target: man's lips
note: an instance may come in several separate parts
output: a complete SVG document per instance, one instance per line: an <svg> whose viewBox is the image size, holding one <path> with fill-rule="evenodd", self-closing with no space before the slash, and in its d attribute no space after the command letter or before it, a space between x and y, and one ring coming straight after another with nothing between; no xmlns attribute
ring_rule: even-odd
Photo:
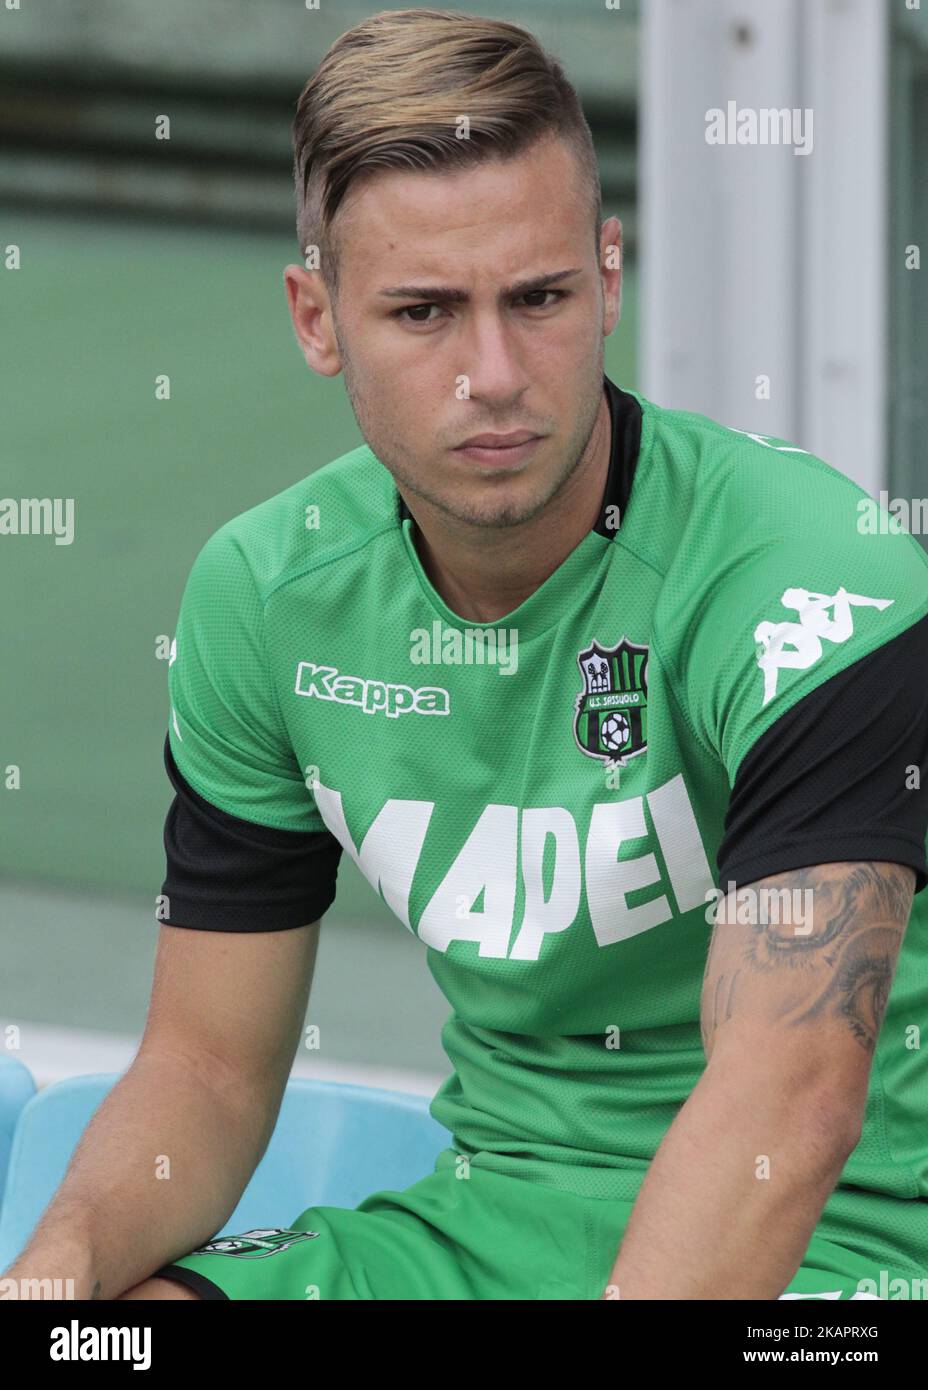
<svg viewBox="0 0 928 1390"><path fill-rule="evenodd" d="M516 446L536 437L531 431L523 430L506 434L488 433L479 434L470 438L463 443L459 448L472 447L501 448Z"/></svg>
<svg viewBox="0 0 928 1390"><path fill-rule="evenodd" d="M543 438L528 431L518 431L507 434L498 434L486 433L474 436L463 444L457 447L454 451L476 462L501 467L514 465L530 455Z"/></svg>

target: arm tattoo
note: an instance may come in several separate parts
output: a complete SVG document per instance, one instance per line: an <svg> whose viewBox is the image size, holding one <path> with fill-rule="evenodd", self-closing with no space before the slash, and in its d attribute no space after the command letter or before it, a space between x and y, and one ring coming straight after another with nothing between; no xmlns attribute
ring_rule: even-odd
<svg viewBox="0 0 928 1390"><path fill-rule="evenodd" d="M880 1031L899 950L911 908L915 878L909 867L883 862L825 864L772 876L751 888L767 887L774 894L807 889L813 906L811 929L798 933L788 912L783 922L779 913L753 915L763 918L740 928L719 923L715 928L706 969L702 1013L703 1045L707 1052L716 1028L731 1017L735 983L742 969L747 977L778 976L781 987L773 999L773 1018L793 1027L831 1019L844 1025L866 1052L872 1054ZM740 960L735 969L731 947L720 949L728 973L716 973L713 960L719 932L739 932Z"/></svg>
<svg viewBox="0 0 928 1390"><path fill-rule="evenodd" d="M710 1034L713 1034L721 1023L731 1018L735 986L740 970L735 970L730 976L723 973L715 977L709 1011L711 1022L708 1028L704 1017L701 1022L701 1027L704 1051L706 1050Z"/></svg>

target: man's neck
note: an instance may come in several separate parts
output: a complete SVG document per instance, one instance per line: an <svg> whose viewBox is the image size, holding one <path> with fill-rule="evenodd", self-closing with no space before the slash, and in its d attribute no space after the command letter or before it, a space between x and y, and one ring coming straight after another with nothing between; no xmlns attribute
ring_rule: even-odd
<svg viewBox="0 0 928 1390"><path fill-rule="evenodd" d="M604 392L594 428L582 461L547 508L523 525L502 530L483 530L475 540L444 528L439 514L417 502L420 520L413 520L412 535L421 563L430 581L448 607L467 621L496 622L524 602L560 565L593 528L599 519L609 471L612 442L611 415Z"/></svg>

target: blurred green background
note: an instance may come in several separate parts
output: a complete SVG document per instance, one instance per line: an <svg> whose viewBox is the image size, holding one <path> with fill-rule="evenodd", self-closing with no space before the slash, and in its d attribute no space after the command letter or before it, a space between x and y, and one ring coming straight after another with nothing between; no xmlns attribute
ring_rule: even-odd
<svg viewBox="0 0 928 1390"><path fill-rule="evenodd" d="M5 536L0 544L0 769L20 768L22 789L0 791L0 1027L19 1026L22 1057L47 1079L123 1055L93 1048L96 1035L137 1036L144 1022L157 932L153 909L164 875L163 822L173 794L161 761L167 717L167 664L156 656L158 638L171 638L187 573L202 544L221 524L361 442L342 383L310 374L297 348L285 303L281 270L297 258L288 125L301 87L337 33L384 6L346 3L312 12L279 2L181 5L51 3L0 16L0 248L19 247L21 269L0 271L3 346L0 496L74 498L74 544L57 546L51 536ZM343 855L337 901L325 919L310 1016L321 1028L323 1048L310 1067L351 1065L425 1089L445 1068L437 1032L448 1010L428 975L423 952ZM622 322L607 346L607 371L619 382L635 385L636 303L635 95L637 6L609 20L578 5L507 4L506 17L527 25L562 56L586 103L601 157L606 209L624 218L627 251ZM171 141L153 140L158 114L171 116ZM171 401L155 400L155 378L170 376Z"/></svg>
<svg viewBox="0 0 928 1390"><path fill-rule="evenodd" d="M162 861L156 828L170 787L160 768L166 717L166 660L156 658L157 637L172 634L184 582L195 553L220 524L362 442L342 382L312 375L298 350L284 299L281 268L295 258L285 238L59 220L20 214L14 222L28 262L21 274L7 276L3 312L15 326L17 350L4 366L4 384L13 406L4 433L4 493L15 498L36 495L75 498L75 540L59 547L51 537L9 536L0 547L5 673L0 689L3 760L23 765L22 790L5 798L0 855L5 871L96 888L150 889ZM630 273L623 294L623 322L608 343L608 370L622 382L633 373L635 285ZM156 401L153 382L161 372L171 376L171 400Z"/></svg>

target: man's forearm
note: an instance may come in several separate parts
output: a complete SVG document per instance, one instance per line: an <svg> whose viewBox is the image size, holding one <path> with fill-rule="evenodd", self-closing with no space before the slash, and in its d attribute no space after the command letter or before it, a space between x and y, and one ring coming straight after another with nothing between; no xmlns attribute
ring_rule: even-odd
<svg viewBox="0 0 928 1390"><path fill-rule="evenodd" d="M799 1267L825 1202L836 1184L853 1144L849 1124L833 1114L818 1092L779 1085L760 1074L750 1082L707 1069L670 1127L649 1168L632 1211L604 1298L637 1299L777 1299Z"/></svg>
<svg viewBox="0 0 928 1390"><path fill-rule="evenodd" d="M106 1098L86 1129L63 1180L25 1249L3 1277L74 1280L74 1297L113 1299L162 1265L204 1242L226 1223L266 1146L275 1118L258 1097L217 1087L179 1058L140 1055Z"/></svg>

